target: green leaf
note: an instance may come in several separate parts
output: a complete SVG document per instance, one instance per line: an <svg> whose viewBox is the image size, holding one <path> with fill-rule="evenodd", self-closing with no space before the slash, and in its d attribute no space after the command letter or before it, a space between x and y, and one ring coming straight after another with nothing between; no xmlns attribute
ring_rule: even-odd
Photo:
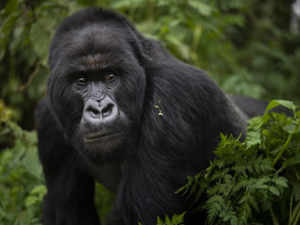
<svg viewBox="0 0 300 225"><path fill-rule="evenodd" d="M277 196L280 196L280 192L276 187L272 186L270 186L269 189L269 191L273 194Z"/></svg>
<svg viewBox="0 0 300 225"><path fill-rule="evenodd" d="M26 198L25 202L25 206L28 208L38 202L40 200L35 196L30 196Z"/></svg>
<svg viewBox="0 0 300 225"><path fill-rule="evenodd" d="M33 45L33 48L35 52L41 59L41 63L45 66L47 65L48 51L48 50L50 42L49 36L50 38L51 34L47 29L47 26L44 25L47 23L47 18L40 18L38 22L33 24L32 27L30 34L30 39Z"/></svg>
<svg viewBox="0 0 300 225"><path fill-rule="evenodd" d="M265 111L266 114L268 112L277 106L279 106L280 105L285 107L289 109L294 112L296 111L296 106L293 102L285 100L272 100L267 107Z"/></svg>
<svg viewBox="0 0 300 225"><path fill-rule="evenodd" d="M183 224L185 212L184 212L180 214L176 214L172 215L171 219L167 216L166 215L163 221L160 217L157 217L157 225L181 225Z"/></svg>
<svg viewBox="0 0 300 225"><path fill-rule="evenodd" d="M199 1L193 0L189 0L188 3L191 7L195 9L202 15L206 16L210 16L213 10L212 11L212 7L209 6L209 5Z"/></svg>
<svg viewBox="0 0 300 225"><path fill-rule="evenodd" d="M4 14L7 15L14 13L16 11L17 11L18 6L19 4L19 0L11 0L7 2L4 10Z"/></svg>
<svg viewBox="0 0 300 225"><path fill-rule="evenodd" d="M42 195L42 196L46 194L47 190L45 185L39 185L35 187L34 187L32 191L31 190L31 194L35 194Z"/></svg>
<svg viewBox="0 0 300 225"><path fill-rule="evenodd" d="M22 162L27 171L36 178L39 179L43 178L42 177L42 169L39 160L37 152L36 146L33 146L27 150L24 158Z"/></svg>
<svg viewBox="0 0 300 225"><path fill-rule="evenodd" d="M117 0L119 1L114 1L111 5L112 8L117 9L121 9L133 7L134 8L141 6L144 4L144 0Z"/></svg>
<svg viewBox="0 0 300 225"><path fill-rule="evenodd" d="M0 60L2 59L5 53L6 47L11 40L10 39L10 33L12 32L19 17L19 12L17 11L12 13L7 17L6 17L0 27Z"/></svg>
<svg viewBox="0 0 300 225"><path fill-rule="evenodd" d="M166 41L171 45L175 47L176 47L176 48L180 53L180 54L183 58L188 59L190 58L190 50L189 46L185 44L185 43L181 41L176 37L172 35L168 35L167 37L166 35Z"/></svg>
<svg viewBox="0 0 300 225"><path fill-rule="evenodd" d="M248 148L255 147L253 146L260 145L262 143L261 136L260 132L256 131L251 131L247 133L246 139L246 143Z"/></svg>
<svg viewBox="0 0 300 225"><path fill-rule="evenodd" d="M263 126L264 122L264 121L262 117L256 117L252 118L252 119L248 121L248 130L253 130L257 131L258 130Z"/></svg>
<svg viewBox="0 0 300 225"><path fill-rule="evenodd" d="M295 129L299 126L298 125L294 123L290 123L288 124L284 126L283 125L283 130L287 132L289 134L293 134L299 132L299 128L298 130Z"/></svg>

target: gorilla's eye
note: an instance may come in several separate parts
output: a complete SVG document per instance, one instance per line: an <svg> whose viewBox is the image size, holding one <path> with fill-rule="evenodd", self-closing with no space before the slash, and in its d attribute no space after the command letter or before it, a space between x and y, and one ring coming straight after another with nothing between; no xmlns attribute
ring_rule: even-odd
<svg viewBox="0 0 300 225"><path fill-rule="evenodd" d="M104 76L104 80L108 82L111 82L115 80L116 76L117 75L110 73L112 74L108 74Z"/></svg>
<svg viewBox="0 0 300 225"><path fill-rule="evenodd" d="M85 86L88 80L86 80L88 79L84 77L80 77L76 80L76 84L80 86Z"/></svg>

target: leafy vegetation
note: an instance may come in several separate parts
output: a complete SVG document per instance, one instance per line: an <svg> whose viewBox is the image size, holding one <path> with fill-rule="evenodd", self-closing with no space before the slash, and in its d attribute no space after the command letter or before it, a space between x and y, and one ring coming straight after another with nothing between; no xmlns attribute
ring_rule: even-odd
<svg viewBox="0 0 300 225"><path fill-rule="evenodd" d="M264 99L279 98L288 98L299 104L300 90L299 68L300 62L300 33L290 31L291 7L292 0L264 1L254 0L250 1L232 0L76 0L1 0L0 8L0 225L14 224L31 225L40 224L41 201L46 191L36 150L36 137L33 118L35 106L46 90L48 47L56 27L64 17L81 8L91 6L100 6L116 10L127 16L145 34L162 42L178 58L207 70L226 92L247 95ZM294 225L299 224L300 213L299 152L299 112L291 102L273 101L268 110L278 104L282 104L290 108L293 113L292 117L267 112L263 117L253 119L250 123L247 137L244 141L222 136L220 145L215 152L216 158L208 169L193 177L188 178L188 184L178 192L186 194L191 203L191 210L205 210L209 215L208 224L285 224ZM99 185L96 200L100 214L105 216L111 207L113 195ZM181 224L182 214L172 217L160 218L157 224ZM205 204L197 205L200 199L205 200Z"/></svg>
<svg viewBox="0 0 300 225"><path fill-rule="evenodd" d="M209 167L195 176L188 178L188 183L177 192L183 194L193 203L191 206L195 210L205 210L208 214L208 224L219 224L242 225L253 224L276 225L281 224L296 225L300 223L300 174L299 170L300 162L300 111L296 111L295 105L291 102L285 101L274 100L269 105L264 116L251 119L249 123L247 136L244 141L221 135L221 141L218 147L215 151L216 159L212 161ZM289 108L293 113L293 117L288 117L282 114L274 113L268 113L271 109L280 104ZM205 204L197 204L201 200L206 199Z"/></svg>
<svg viewBox="0 0 300 225"><path fill-rule="evenodd" d="M6 145L0 154L0 225L13 224L30 224L34 225L39 224L39 217L41 209L41 202L42 198L46 192L46 188L43 184L43 180L40 166L37 155L36 142L36 133L24 131L14 123L9 120L10 116L10 110L6 109L4 105L0 103L0 146Z"/></svg>

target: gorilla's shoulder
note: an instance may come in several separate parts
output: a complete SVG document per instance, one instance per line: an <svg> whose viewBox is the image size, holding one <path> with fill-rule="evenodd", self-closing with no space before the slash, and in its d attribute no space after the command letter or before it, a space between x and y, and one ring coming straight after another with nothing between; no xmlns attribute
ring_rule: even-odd
<svg viewBox="0 0 300 225"><path fill-rule="evenodd" d="M56 119L54 118L53 114L50 109L51 109L49 102L47 97L45 97L41 99L37 105L35 111L35 126L37 130L46 130L44 129L51 130L57 132L59 132L60 128L58 123Z"/></svg>

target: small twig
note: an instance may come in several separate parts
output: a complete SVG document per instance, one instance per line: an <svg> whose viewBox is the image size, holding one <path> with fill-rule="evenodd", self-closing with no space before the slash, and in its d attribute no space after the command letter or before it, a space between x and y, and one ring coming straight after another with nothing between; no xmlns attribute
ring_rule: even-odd
<svg viewBox="0 0 300 225"><path fill-rule="evenodd" d="M29 77L26 83L20 86L18 90L18 91L22 92L30 86L34 78L37 74L40 68L40 64L41 65L38 61L38 59L34 64L35 69L34 70L29 76Z"/></svg>

